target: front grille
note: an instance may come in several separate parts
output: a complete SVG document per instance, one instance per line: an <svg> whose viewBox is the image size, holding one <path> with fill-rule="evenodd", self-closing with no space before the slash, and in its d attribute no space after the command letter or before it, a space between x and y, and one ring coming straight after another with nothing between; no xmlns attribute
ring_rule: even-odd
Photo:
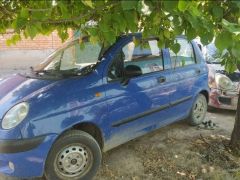
<svg viewBox="0 0 240 180"><path fill-rule="evenodd" d="M220 103L228 105L231 105L231 98L223 97L219 97L218 99Z"/></svg>

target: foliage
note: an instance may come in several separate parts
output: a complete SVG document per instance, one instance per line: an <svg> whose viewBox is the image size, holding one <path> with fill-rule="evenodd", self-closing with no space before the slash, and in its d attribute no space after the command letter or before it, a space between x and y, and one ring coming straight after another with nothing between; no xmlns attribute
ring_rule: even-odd
<svg viewBox="0 0 240 180"><path fill-rule="evenodd" d="M33 38L38 34L42 34L47 35L56 29L59 35L64 42L68 37L68 28L76 30L80 29L83 34L90 35L91 42L104 41L108 43L113 43L118 35L125 33L142 31L144 37L155 35L159 37L159 45L164 46L171 47L175 53L179 51L179 45L174 43L174 39L176 35L185 34L189 40L199 36L203 44L208 44L216 37L215 43L217 48L221 51L228 49L229 53L228 60L223 61L228 64L229 70L236 70L236 64L240 61L236 58L240 56L240 2L232 0L219 1L169 0L158 0L128 0L124 1L108 0L45 0L39 1L31 0L27 1L17 0L1 0L0 5L0 33L6 33L9 29L13 30L13 36L8 42L9 44L18 42L23 36Z"/></svg>

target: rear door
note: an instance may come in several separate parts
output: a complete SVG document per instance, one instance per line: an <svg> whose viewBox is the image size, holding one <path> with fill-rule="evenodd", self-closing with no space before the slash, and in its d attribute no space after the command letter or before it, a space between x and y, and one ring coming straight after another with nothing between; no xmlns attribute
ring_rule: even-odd
<svg viewBox="0 0 240 180"><path fill-rule="evenodd" d="M118 50L107 68L106 83L106 95L108 104L109 116L107 124L107 128L111 129L108 135L108 139L106 142L106 150L116 146L136 137L140 136L157 128L161 122L165 121L169 114L168 110L170 101L169 96L171 89L168 82L171 80L170 76L171 76L170 72L164 70L164 65L163 58L164 54L157 46L157 40L146 40L137 45L133 41L129 41L122 45ZM126 74L132 73L130 71L138 71L138 76L126 80Z"/></svg>
<svg viewBox="0 0 240 180"><path fill-rule="evenodd" d="M169 50L173 71L172 69L173 74L173 78L175 82L175 87L172 95L170 99L170 102L172 107L172 111L179 117L184 118L189 114L192 104L194 98L198 89L196 84L197 84L199 77L201 73L201 69L196 59L193 47L193 45L184 38L177 38L177 41L180 45L180 50L176 55L173 51Z"/></svg>

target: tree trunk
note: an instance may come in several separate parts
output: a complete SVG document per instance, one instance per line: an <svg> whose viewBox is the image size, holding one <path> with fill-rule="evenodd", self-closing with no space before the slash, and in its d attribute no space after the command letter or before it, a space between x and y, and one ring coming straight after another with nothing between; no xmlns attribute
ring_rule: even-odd
<svg viewBox="0 0 240 180"><path fill-rule="evenodd" d="M239 101L240 97L239 95L238 100L238 104L236 113L235 122L234 128L232 133L231 138L230 145L234 151L239 151L240 153L240 99Z"/></svg>
<svg viewBox="0 0 240 180"><path fill-rule="evenodd" d="M234 152L240 155L240 91L239 89L239 93L237 109L236 113L235 122L234 128L231 136L230 146ZM238 65L238 68L240 72L240 65Z"/></svg>

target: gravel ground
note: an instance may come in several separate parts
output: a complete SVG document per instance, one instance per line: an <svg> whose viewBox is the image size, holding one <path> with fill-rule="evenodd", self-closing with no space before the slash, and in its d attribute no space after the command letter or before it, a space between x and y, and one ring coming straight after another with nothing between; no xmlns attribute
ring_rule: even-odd
<svg viewBox="0 0 240 180"><path fill-rule="evenodd" d="M160 129L154 132L127 143L108 152L103 155L103 163L95 180L126 179L126 180L155 179L212 179L216 178L216 174L228 179L233 179L233 175L228 173L227 169L218 165L202 159L201 152L197 152L199 148L194 148L193 145L199 142L199 137L216 137L214 136L223 137L227 140L230 136L233 128L235 112L233 111L217 110L213 112L208 112L206 120L211 120L218 125L214 130L202 129L190 126L184 121L173 124ZM21 62L0 60L0 77L8 74L26 70L31 65L30 61ZM10 178L0 175L0 180L20 180L15 178ZM40 179L31 179L34 180L42 180ZM37 60L33 63L36 64Z"/></svg>

